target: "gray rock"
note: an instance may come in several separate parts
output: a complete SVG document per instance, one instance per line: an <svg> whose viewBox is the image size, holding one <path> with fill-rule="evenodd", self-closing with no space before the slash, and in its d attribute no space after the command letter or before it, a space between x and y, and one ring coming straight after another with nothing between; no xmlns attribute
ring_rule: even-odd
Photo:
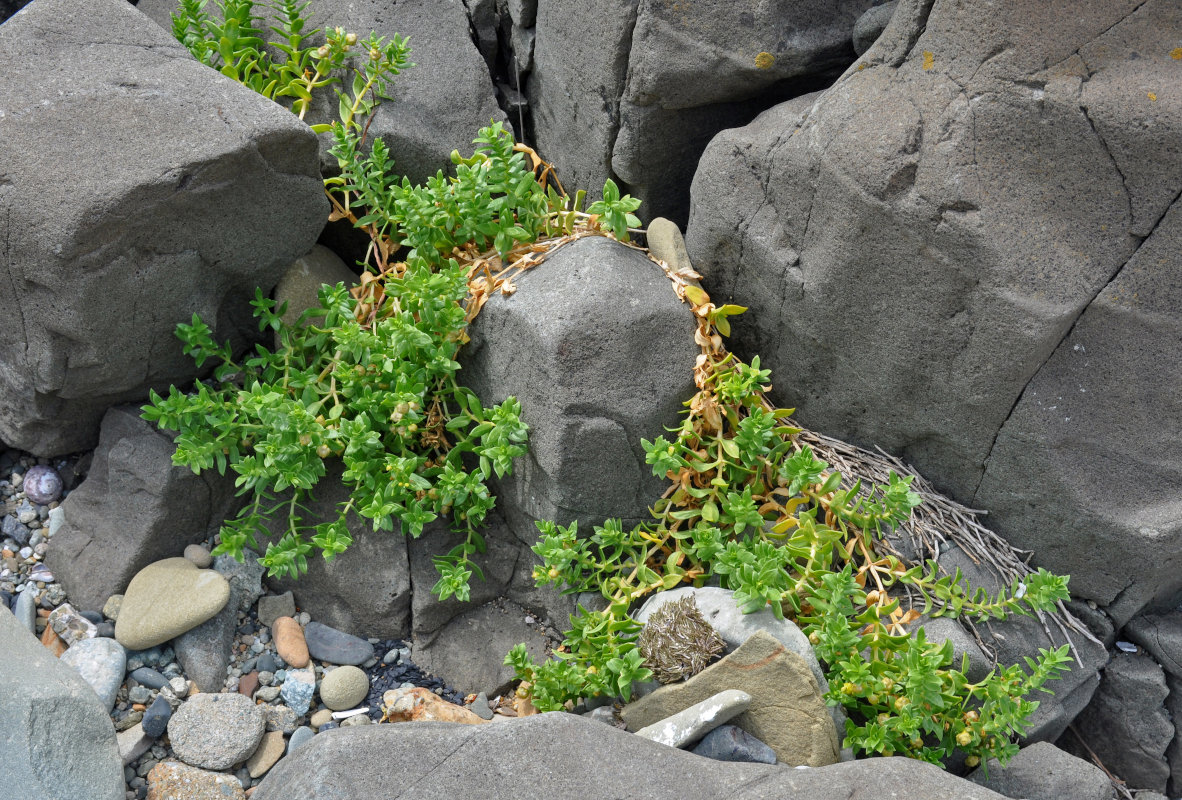
<svg viewBox="0 0 1182 800"><path fill-rule="evenodd" d="M898 0L892 0L883 4L874 6L868 9L858 17L853 27L852 42L855 53L863 55L879 37L890 21L898 4Z"/></svg>
<svg viewBox="0 0 1182 800"><path fill-rule="evenodd" d="M19 545L23 546L27 545L30 537L30 532L28 528L19 522L15 516L9 515L5 515L0 523L0 535L14 539Z"/></svg>
<svg viewBox="0 0 1182 800"><path fill-rule="evenodd" d="M320 735L278 763L256 788L251 800L311 800L328 785L344 797L366 800L389 797L391 786L414 786L415 800L448 800L460 796L484 796L488 790L488 774L497 772L497 791L506 797L533 797L541 785L549 795L575 800L599 800L605 797L643 797L649 800L750 800L760 797L788 800L845 800L873 788L875 796L896 796L917 800L1004 800L1003 796L916 760L900 758L862 760L816 769L788 769L771 765L715 762L651 742L576 715L554 713L533 716L508 723L467 726L436 723L405 725L372 725Z"/></svg>
<svg viewBox="0 0 1182 800"><path fill-rule="evenodd" d="M984 769L976 769L966 777L972 781L1009 797L1020 797L1032 800L1059 800L1070 797L1079 800L1109 800L1112 795L1112 784L1103 771L1091 763L1075 757L1047 742L1040 742L1020 750L1004 768L995 759L988 762L988 775Z"/></svg>
<svg viewBox="0 0 1182 800"><path fill-rule="evenodd" d="M777 762L776 754L768 745L736 725L725 724L718 727L708 733L692 750L694 754L719 761L774 764Z"/></svg>
<svg viewBox="0 0 1182 800"><path fill-rule="evenodd" d="M284 274L275 289L274 296L277 307L287 302L287 308L281 319L288 325L294 325L305 310L319 307L318 294L322 286L342 283L349 288L357 282L358 277L337 254L322 245L317 244L309 252L298 258ZM323 316L313 318L323 322Z"/></svg>
<svg viewBox="0 0 1182 800"><path fill-rule="evenodd" d="M1182 736L1178 735L1178 720L1182 720L1182 681L1167 672L1167 686L1169 691L1165 703L1166 709L1175 725L1175 735L1166 750L1165 754L1170 770L1170 776L1167 783L1167 791L1173 796L1182 796Z"/></svg>
<svg viewBox="0 0 1182 800"><path fill-rule="evenodd" d="M133 576L148 564L173 556L188 543L203 540L217 531L225 517L234 515L241 501L234 497L233 480L209 470L197 477L187 468L172 465L173 439L139 418L139 407L121 406L110 409L103 418L101 437L87 479L62 502L63 524L46 556L46 562L79 607L105 610L108 598L124 591Z"/></svg>
<svg viewBox="0 0 1182 800"><path fill-rule="evenodd" d="M1171 677L1182 679L1182 610L1176 609L1159 613L1147 612L1139 615L1131 620L1123 629L1122 636L1132 642L1144 648Z"/></svg>
<svg viewBox="0 0 1182 800"><path fill-rule="evenodd" d="M320 622L351 634L389 638L402 638L408 633L411 590L405 538L397 528L394 532L374 531L372 523L351 512L345 519L354 543L330 563L318 555L308 558L308 572L298 578L268 578L267 584L278 592L291 591L298 606ZM344 467L336 460L326 466L326 474L317 485L315 500L305 503L304 523L311 525L330 519L336 519L338 506L349 498L349 491L339 480Z"/></svg>
<svg viewBox="0 0 1182 800"><path fill-rule="evenodd" d="M475 698L467 707L481 718L487 720L491 720L493 716L493 712L489 705L487 694L483 691L477 693Z"/></svg>
<svg viewBox="0 0 1182 800"><path fill-rule="evenodd" d="M752 701L751 695L739 690L729 689L718 693L663 719L634 731L637 736L674 747L686 748L694 744L715 728L747 710Z"/></svg>
<svg viewBox="0 0 1182 800"><path fill-rule="evenodd" d="M45 456L93 448L104 412L115 403L142 400L150 389L185 383L199 372L174 335L175 325L198 312L220 341L229 337L240 346L259 337L248 306L256 286L268 292L292 260L309 249L323 227L328 206L317 167L315 136L288 111L196 62L179 43L122 0L101 0L88 4L85 30L76 29L70 0L42 0L5 24L0 35L0 107L23 110L0 119L0 161L6 164L5 190L0 196L0 238L7 242L5 264L10 280L0 308L0 374L6 401L0 409L0 436L8 444ZM57 209L53 226L42 225L42 203ZM127 136L127 119L140 120L135 136Z"/></svg>
<svg viewBox="0 0 1182 800"><path fill-rule="evenodd" d="M796 407L802 425L895 452L969 507L989 509L991 525L1041 565L1072 578L1072 591L1105 606L1119 627L1152 600L1166 602L1182 588L1182 523L1172 498L1182 478L1182 415L1174 413L1175 389L1162 390L1161 366L1182 359L1177 261L1182 214L1175 201L1182 176L1182 115L1148 99L1145 87L1169 85L1174 71L1171 3L1076 2L1069 23L1048 5L954 5L906 0L876 44L822 96L791 101L715 138L698 165L686 246L714 299L751 307L734 326L736 352L763 354L781 405Z"/></svg>
<svg viewBox="0 0 1182 800"><path fill-rule="evenodd" d="M1165 673L1150 657L1142 654L1117 653L1104 670L1100 684L1091 702L1075 720L1073 727L1107 768L1132 786L1165 792L1170 771L1164 754L1174 736L1174 727L1163 704L1168 692ZM1077 737L1064 737L1062 744L1068 751L1081 758L1089 758L1088 752L1080 746Z"/></svg>
<svg viewBox="0 0 1182 800"><path fill-rule="evenodd" d="M31 633L36 633L35 625L36 621L36 611L37 607L36 598L37 593L33 587L26 587L24 591L18 593L15 605L12 610L17 620Z"/></svg>
<svg viewBox="0 0 1182 800"><path fill-rule="evenodd" d="M168 679L162 674L156 670L149 667L140 667L131 671L129 675L130 678L151 689L160 689L170 684Z"/></svg>
<svg viewBox="0 0 1182 800"><path fill-rule="evenodd" d="M290 734L294 732L302 715L298 713L293 709L283 705L268 705L259 706L263 712L267 732L280 732L284 734Z"/></svg>
<svg viewBox="0 0 1182 800"><path fill-rule="evenodd" d="M94 798L98 800L124 800L123 772L115 732L107 712L91 688L74 669L62 663L12 616L4 612L0 619L0 684L6 688L0 695L0 719L5 721L1 741L0 777L7 797L16 800L42 800L46 798Z"/></svg>
<svg viewBox="0 0 1182 800"><path fill-rule="evenodd" d="M585 529L609 516L635 521L649 519L648 506L663 490L663 480L652 476L639 443L641 437L653 438L676 421L685 399L694 393L690 366L697 354L692 315L677 299L660 267L641 254L603 237L589 237L562 248L541 265L514 279L520 290L509 297L492 297L471 329L472 340L462 365L468 384L487 405L515 395L522 404L524 420L531 426L529 454L514 465L514 474L499 481L497 494L510 526L522 541L532 545L538 536L533 520L552 519L566 525L575 520ZM587 337L590 325L598 333Z"/></svg>
<svg viewBox="0 0 1182 800"><path fill-rule="evenodd" d="M66 644L72 645L97 636L97 630L94 623L68 603L64 603L51 611L46 623L51 627Z"/></svg>
<svg viewBox="0 0 1182 800"><path fill-rule="evenodd" d="M288 591L278 595L265 595L260 597L257 602L257 613L260 624L269 628L277 618L284 616L294 617L296 608L292 592Z"/></svg>
<svg viewBox="0 0 1182 800"><path fill-rule="evenodd" d="M256 663L256 667L260 673L267 672L274 673L278 668L275 656L268 651L261 654Z"/></svg>
<svg viewBox="0 0 1182 800"><path fill-rule="evenodd" d="M185 674L203 692L217 692L222 689L230 662L238 623L237 616L245 592L232 581L230 595L226 604L216 615L174 639L173 645L178 662L182 665Z"/></svg>
<svg viewBox="0 0 1182 800"><path fill-rule="evenodd" d="M242 695L234 693L211 694L200 693L187 700L173 715L167 726L168 735L175 755L190 765L212 770L223 770L245 760L253 753L264 733L265 724L262 712L251 700Z"/></svg>
<svg viewBox="0 0 1182 800"><path fill-rule="evenodd" d="M373 647L368 641L313 620L304 627L304 634L310 655L314 659L340 665L360 665L374 656Z"/></svg>
<svg viewBox="0 0 1182 800"><path fill-rule="evenodd" d="M316 732L312 728L305 726L300 726L293 732L288 740L286 753L290 755L293 751L313 738Z"/></svg>
<svg viewBox="0 0 1182 800"><path fill-rule="evenodd" d="M245 612L249 610L264 593L263 578L266 570L259 561L259 555L248 548L243 551L244 559L240 561L229 555L221 555L214 559L212 568L227 579L233 589L237 589L237 610Z"/></svg>
<svg viewBox="0 0 1182 800"><path fill-rule="evenodd" d="M525 643L532 657L538 660L546 656L546 638L541 631L524 623L525 610L511 601L501 599L486 603L455 618L431 637L416 638L412 650L412 661L426 672L447 677L448 684L463 693L487 692L495 695L505 692L514 679L514 670L503 663L506 653L518 643Z"/></svg>
<svg viewBox="0 0 1182 800"><path fill-rule="evenodd" d="M126 652L123 646L112 639L104 638L93 638L81 640L72 645L61 655L60 660L75 669L92 688L105 708L109 711L114 707L116 696L124 678L126 662Z"/></svg>
<svg viewBox="0 0 1182 800"><path fill-rule="evenodd" d="M297 714L302 715L308 712L315 690L315 675L311 669L293 669L288 671L282 685L279 690L285 703ZM255 695L259 697L264 690L260 689Z"/></svg>
<svg viewBox="0 0 1182 800"><path fill-rule="evenodd" d="M162 735L167 728L173 712L170 704L164 696L159 695L145 711L140 724L145 735L156 738Z"/></svg>
<svg viewBox="0 0 1182 800"><path fill-rule="evenodd" d="M154 742L154 738L145 733L141 724L137 723L117 733L117 741L120 757L125 767L134 763L145 753L150 750Z"/></svg>

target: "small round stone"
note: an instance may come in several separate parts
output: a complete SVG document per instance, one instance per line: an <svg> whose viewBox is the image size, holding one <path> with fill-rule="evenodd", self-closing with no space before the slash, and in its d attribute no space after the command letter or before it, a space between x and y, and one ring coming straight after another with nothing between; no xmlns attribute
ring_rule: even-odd
<svg viewBox="0 0 1182 800"><path fill-rule="evenodd" d="M238 694L211 694L201 693L186 701L171 717L167 729L174 752L180 758L191 765L213 770L223 770L246 759L255 751L265 731L265 720L262 711L247 698Z"/></svg>
<svg viewBox="0 0 1182 800"><path fill-rule="evenodd" d="M190 561L198 567L203 569L209 567L212 563L212 557L209 550L202 546L197 544L190 544L183 550L183 557Z"/></svg>
<svg viewBox="0 0 1182 800"><path fill-rule="evenodd" d="M330 709L339 711L353 708L364 700L369 690L369 679L365 672L356 666L343 666L326 673L321 683L320 692L321 701Z"/></svg>
<svg viewBox="0 0 1182 800"><path fill-rule="evenodd" d="M25 474L22 486L26 496L32 502L43 505L59 500L63 489L62 479L57 471L47 466L34 466Z"/></svg>
<svg viewBox="0 0 1182 800"><path fill-rule="evenodd" d="M332 721L332 711L326 708L316 711L310 718L310 725L314 728L319 729L324 725Z"/></svg>

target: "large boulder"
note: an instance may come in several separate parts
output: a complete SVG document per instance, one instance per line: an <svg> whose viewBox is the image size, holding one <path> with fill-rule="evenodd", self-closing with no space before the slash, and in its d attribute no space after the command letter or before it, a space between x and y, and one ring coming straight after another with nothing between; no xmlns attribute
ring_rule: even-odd
<svg viewBox="0 0 1182 800"><path fill-rule="evenodd" d="M102 702L77 671L57 659L6 610L0 609L0 683L5 688L0 697L0 781L5 786L5 796L14 800L71 800L76 797L98 800L122 800L124 796L123 768L113 725Z"/></svg>
<svg viewBox="0 0 1182 800"><path fill-rule="evenodd" d="M369 137L381 138L390 149L396 171L420 183L440 169L451 169L450 152L457 148L464 152L481 127L506 118L498 106L489 70L473 41L465 5L461 0L400 0L395 3L382 0L318 0L306 10L312 16L309 28L342 27L364 39L372 32L390 39L396 34L409 38L413 66L392 80L390 96L376 112L369 126ZM177 10L176 0L140 0L138 8L166 29L171 29L171 14ZM331 89L320 94L307 115L308 122L330 122L336 119L337 100ZM332 141L331 134L323 134L320 141L322 165L327 172L337 172L336 160L326 152ZM267 13L260 2L259 14ZM322 34L311 41L323 41Z"/></svg>
<svg viewBox="0 0 1182 800"><path fill-rule="evenodd" d="M538 144L543 155L556 163L566 184L598 193L607 177L615 177L646 204L640 209L645 218L665 215L684 225L688 212L688 192L693 170L708 141L718 131L750 121L758 112L799 93L828 85L854 58L850 36L855 22L873 0L777 0L767 3L664 3L627 0L598 0L574 5L543 3L537 8L532 71L527 86Z"/></svg>
<svg viewBox="0 0 1182 800"><path fill-rule="evenodd" d="M1151 601L1171 601L1182 587L1182 515L1175 494L1182 477L1182 378L1167 366L1182 360L1179 266L1182 106L1174 32L1182 22L1182 8L1168 0L1060 3L953 4L903 0L877 43L823 96L791 101L713 139L695 175L687 245L715 297L752 307L734 326L739 351L760 354L773 372L782 405L796 406L802 423L846 439L892 449L970 507L991 509L991 525L1021 548L1035 550L1035 563L1072 576L1073 591L1108 607L1118 626Z"/></svg>
<svg viewBox="0 0 1182 800"><path fill-rule="evenodd" d="M896 796L916 800L1005 800L1004 796L949 774L932 765L905 758L877 758L812 769L794 769L781 766L714 761L623 732L603 723L564 713L549 713L498 724L468 725L429 722L340 728L320 734L278 763L255 789L252 800L308 800L330 796L366 800L389 797L391 788L413 786L415 800L451 800L457 797L488 796L492 785L498 797L552 796L580 800L629 797L657 800L747 800L773 797L785 800L837 800L865 796Z"/></svg>
<svg viewBox="0 0 1182 800"><path fill-rule="evenodd" d="M9 444L44 457L94 447L102 414L114 403L144 398L149 390L191 380L198 370L173 333L176 325L199 313L220 340L229 338L241 345L258 336L248 304L256 286L268 292L288 265L312 246L329 210L318 175L315 136L289 112L194 61L180 45L123 0L95 0L86 6L86 25L78 26L77 5L69 0L36 0L0 27L0 164L0 241L4 242L0 307L0 437Z"/></svg>
<svg viewBox="0 0 1182 800"><path fill-rule="evenodd" d="M197 476L189 468L172 465L173 438L140 418L137 406L116 406L103 417L100 440L88 476L62 503L63 523L51 541L45 561L77 607L98 611L112 594L122 593L134 575L153 562L180 555L187 544L204 541L218 530L226 516L234 514L242 501L234 496L233 479L209 470Z"/></svg>

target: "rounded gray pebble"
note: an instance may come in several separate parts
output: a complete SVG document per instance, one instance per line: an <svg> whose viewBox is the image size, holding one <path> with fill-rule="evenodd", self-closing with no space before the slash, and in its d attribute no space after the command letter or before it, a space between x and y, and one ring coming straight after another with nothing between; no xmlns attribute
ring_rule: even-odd
<svg viewBox="0 0 1182 800"><path fill-rule="evenodd" d="M190 561L198 567L204 569L210 567L213 560L209 550L202 546L197 544L190 544L183 550L183 557Z"/></svg>
<svg viewBox="0 0 1182 800"><path fill-rule="evenodd" d="M240 694L200 693L188 700L174 714L166 727L175 755L190 765L213 770L224 770L248 758L257 747L265 731L265 719L262 711L251 700Z"/></svg>
<svg viewBox="0 0 1182 800"><path fill-rule="evenodd" d="M286 753L289 754L294 750L311 739L316 734L309 726L300 726L292 733L288 742Z"/></svg>

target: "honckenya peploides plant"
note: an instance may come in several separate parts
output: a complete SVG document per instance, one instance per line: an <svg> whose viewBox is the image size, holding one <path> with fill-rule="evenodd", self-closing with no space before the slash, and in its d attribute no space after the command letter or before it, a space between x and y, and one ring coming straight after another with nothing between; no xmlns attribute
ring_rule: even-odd
<svg viewBox="0 0 1182 800"><path fill-rule="evenodd" d="M279 346L236 357L198 317L177 327L187 353L217 367L191 391L152 396L144 416L179 432L175 463L232 473L249 503L222 528L218 551L242 557L277 521L282 532L261 558L271 573L299 574L314 546L330 559L351 543L344 516L353 511L381 529L420 534L427 523L446 516L466 538L438 561L437 595L465 597L483 542L478 527L494 503L487 481L506 472L524 451L527 432L515 399L489 408L457 381L456 352L467 340L466 328L492 294L514 292L513 276L572 240L597 234L628 242L639 203L608 180L601 200L584 209L584 192L568 198L548 164L495 123L481 131L471 157L452 152L454 175L438 174L421 187L399 178L385 143L367 143L365 122L408 59L406 41L328 30L318 45L304 15L309 3L273 2L277 57L266 50L253 0L222 0L220 20L205 13L205 0L182 0L174 32L199 59L271 98L291 98L292 110L303 118L314 91L330 87L338 94L338 120L315 128L332 135L341 174L325 180L335 219L348 219L371 240L358 287L324 287L319 304L290 326L260 290L253 301L261 329L274 330ZM553 522L539 521L537 583L602 595L602 608L579 608L562 648L539 664L518 646L506 658L523 681L517 692L542 710L561 709L582 698L605 694L629 698L633 681L649 678L631 611L642 597L683 584L722 583L746 612L766 608L801 625L828 672L830 702L848 710L845 743L862 752L907 755L938 763L960 749L971 766L992 756L1006 761L1037 702L1029 696L1067 668L1066 645L972 682L952 661L951 643L930 643L915 622L924 614L986 619L1054 610L1067 596L1067 577L1024 571L995 598L967 586L961 574L942 575L936 562L907 565L883 542L885 533L908 522L920 501L911 477L893 472L869 484L843 477L806 442L808 435L769 401L770 373L727 352L722 341L739 306L714 304L691 269L662 265L678 297L690 306L697 321L696 392L679 426L643 445L648 465L671 485L652 507L652 521L629 530L610 519L587 536ZM331 459L340 459L351 494L334 519L311 526L302 515Z"/></svg>

